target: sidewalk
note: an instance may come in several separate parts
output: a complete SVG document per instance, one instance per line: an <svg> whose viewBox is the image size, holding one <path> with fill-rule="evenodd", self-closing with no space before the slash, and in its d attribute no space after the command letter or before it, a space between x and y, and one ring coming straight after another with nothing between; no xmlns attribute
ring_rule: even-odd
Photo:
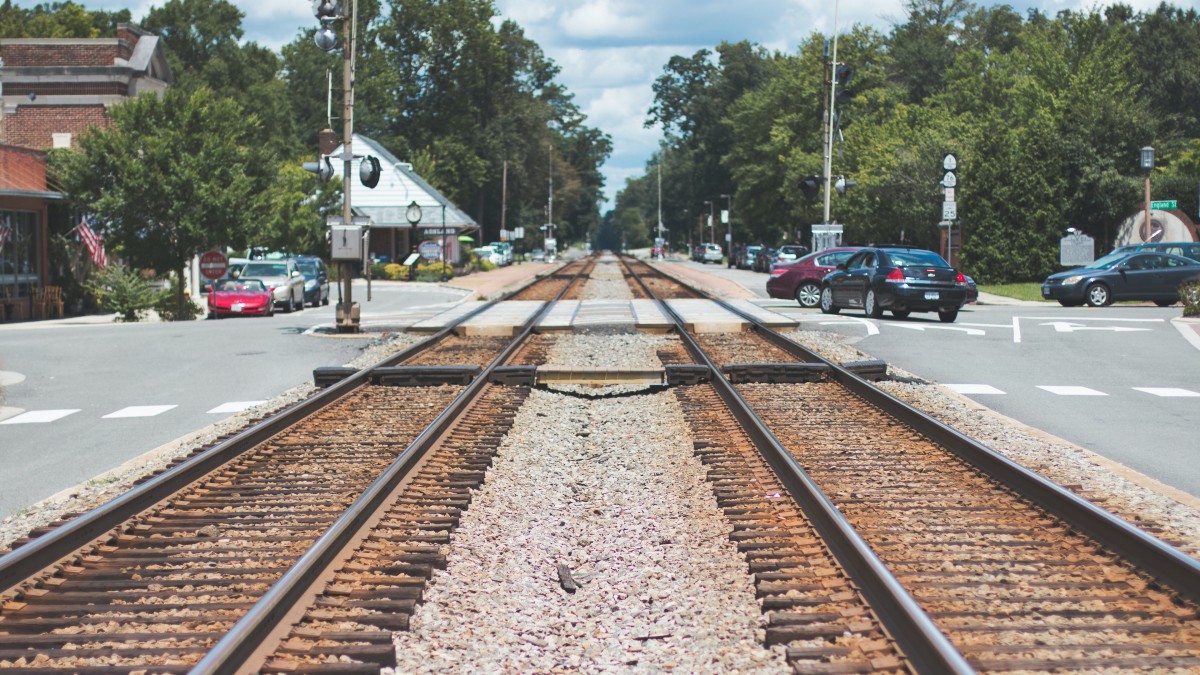
<svg viewBox="0 0 1200 675"><path fill-rule="evenodd" d="M986 293L981 291L976 304L983 305L1024 306L1042 306L1056 304L1051 302L1019 300L1014 298Z"/></svg>
<svg viewBox="0 0 1200 675"><path fill-rule="evenodd" d="M560 266L558 263L538 263L524 262L497 268L487 272L477 272L467 275L453 278L440 285L464 290L472 294L463 300L487 299L518 286L540 274L546 274Z"/></svg>

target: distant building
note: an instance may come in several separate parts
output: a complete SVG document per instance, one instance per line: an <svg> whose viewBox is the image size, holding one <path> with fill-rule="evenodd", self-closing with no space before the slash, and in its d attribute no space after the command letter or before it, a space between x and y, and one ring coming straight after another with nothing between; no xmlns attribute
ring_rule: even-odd
<svg viewBox="0 0 1200 675"><path fill-rule="evenodd" d="M28 296L33 287L50 283L47 222L63 220L62 230L71 227L66 210L56 206L64 195L46 185L45 149L76 147L78 136L93 125L104 127L109 123L107 108L144 92L162 92L174 82L159 38L131 24L120 24L115 38L46 38L0 39L0 228L7 228L7 239L0 250L0 296Z"/></svg>

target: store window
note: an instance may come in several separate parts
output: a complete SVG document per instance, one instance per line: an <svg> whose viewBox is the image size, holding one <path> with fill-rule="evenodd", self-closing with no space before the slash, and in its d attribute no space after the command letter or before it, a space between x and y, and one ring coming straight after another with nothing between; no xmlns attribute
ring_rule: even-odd
<svg viewBox="0 0 1200 675"><path fill-rule="evenodd" d="M0 295L12 297L29 295L33 287L38 285L40 276L39 263L41 256L37 234L37 213L25 211L0 211Z"/></svg>

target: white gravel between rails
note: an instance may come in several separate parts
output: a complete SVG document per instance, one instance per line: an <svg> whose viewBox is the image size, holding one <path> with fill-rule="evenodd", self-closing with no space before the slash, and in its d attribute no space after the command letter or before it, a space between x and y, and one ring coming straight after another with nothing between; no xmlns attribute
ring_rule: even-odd
<svg viewBox="0 0 1200 675"><path fill-rule="evenodd" d="M632 298L632 291L624 278L622 268L619 264L612 262L603 262L603 258L595 266L580 294L580 300L597 299L615 301Z"/></svg>
<svg viewBox="0 0 1200 675"><path fill-rule="evenodd" d="M895 380L876 383L885 391L1061 486L1141 527L1160 530L1155 536L1175 542L1189 555L1200 559L1200 501L1105 459L1085 449L1006 417L970 399L889 364L889 376ZM845 335L822 331L798 331L784 335L833 362L848 362L874 358L845 343Z"/></svg>
<svg viewBox="0 0 1200 675"><path fill-rule="evenodd" d="M788 673L782 646L769 651L761 645L764 621L745 562L728 538L731 529L704 478L705 468L693 454L688 426L671 392L593 399L540 390L532 392L501 446L497 460L456 530L445 570L436 573L412 621L412 632L396 634L398 673L478 672L482 673L587 672ZM658 335L562 335L547 362L558 366L650 367L659 363L653 349L667 339ZM560 587L557 565L565 563L582 586L572 594ZM637 388L563 388L594 395Z"/></svg>
<svg viewBox="0 0 1200 675"><path fill-rule="evenodd" d="M310 382L293 388L263 404L239 413L146 453L106 473L42 501L0 521L0 552L6 551L12 542L27 535L33 529L51 524L68 514L81 513L101 505L128 491L137 480L169 466L171 462L215 441L223 436L243 429L254 420L303 400L315 393L316 387ZM344 365L359 368L375 364L389 355L427 338L423 335L386 333L367 341L359 357Z"/></svg>

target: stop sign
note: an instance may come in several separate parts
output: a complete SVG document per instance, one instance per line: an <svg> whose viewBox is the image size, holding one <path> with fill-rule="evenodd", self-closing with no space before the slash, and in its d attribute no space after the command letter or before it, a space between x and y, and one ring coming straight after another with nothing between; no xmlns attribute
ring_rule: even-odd
<svg viewBox="0 0 1200 675"><path fill-rule="evenodd" d="M212 250L201 255L199 261L199 269L200 275L206 279L213 280L221 278L228 271L228 260L224 253L216 250Z"/></svg>

